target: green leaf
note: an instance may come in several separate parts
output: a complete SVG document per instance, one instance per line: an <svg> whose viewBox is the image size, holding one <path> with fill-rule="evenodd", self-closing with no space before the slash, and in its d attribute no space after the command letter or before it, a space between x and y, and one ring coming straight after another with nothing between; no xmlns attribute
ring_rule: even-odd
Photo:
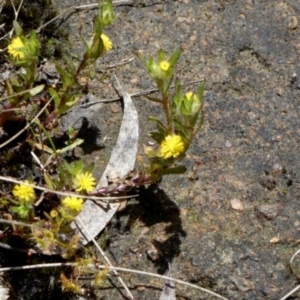
<svg viewBox="0 0 300 300"><path fill-rule="evenodd" d="M11 96L13 94L13 90L11 85L9 81L8 80L4 83L6 83L6 89L8 96ZM17 78L16 81L18 84Z"/></svg>
<svg viewBox="0 0 300 300"><path fill-rule="evenodd" d="M64 167L66 168L70 175L75 176L80 173L83 172L84 168L84 162L81 160L77 161L75 161L73 165L69 164L65 161L63 163Z"/></svg>
<svg viewBox="0 0 300 300"><path fill-rule="evenodd" d="M16 213L23 219L27 218L28 215L31 208L31 207L26 205L22 203L23 204L19 204L21 205L15 207L11 207L11 210Z"/></svg>
<svg viewBox="0 0 300 300"><path fill-rule="evenodd" d="M145 95L143 95L144 97L151 101L162 104L163 103L162 100L161 100L157 98Z"/></svg>
<svg viewBox="0 0 300 300"><path fill-rule="evenodd" d="M61 99L57 92L57 91L52 88L48 88L48 91L51 97L52 99L53 97L55 108L56 109L58 109L59 105L60 105Z"/></svg>
<svg viewBox="0 0 300 300"><path fill-rule="evenodd" d="M72 96L71 94L67 100L65 105L69 107L69 108L75 105L80 99L79 97L75 97L77 96L73 94Z"/></svg>
<svg viewBox="0 0 300 300"><path fill-rule="evenodd" d="M185 173L186 171L186 167L181 165L178 166L169 168L162 170L162 175L179 174Z"/></svg>
<svg viewBox="0 0 300 300"><path fill-rule="evenodd" d="M204 91L205 81L204 81L201 83L200 84L198 88L198 92L197 93L200 100L202 101Z"/></svg>
<svg viewBox="0 0 300 300"><path fill-rule="evenodd" d="M164 94L165 96L168 92L170 88L171 84L173 80L173 76L172 74L171 77L168 83L165 81L164 84ZM171 67L170 69L171 75L173 72L172 68Z"/></svg>
<svg viewBox="0 0 300 300"><path fill-rule="evenodd" d="M45 85L39 85L29 90L29 92L30 96L34 96L40 93L44 89Z"/></svg>
<svg viewBox="0 0 300 300"><path fill-rule="evenodd" d="M75 83L73 74L70 74L61 67L58 65L56 65L56 68L58 72L61 76L62 84L64 89L68 87L75 85L73 84Z"/></svg>
<svg viewBox="0 0 300 300"><path fill-rule="evenodd" d="M195 135L201 128L204 122L204 115L202 112L199 118L198 118L194 128L194 132L193 135Z"/></svg>
<svg viewBox="0 0 300 300"><path fill-rule="evenodd" d="M44 179L48 188L49 189L54 190L54 185L50 176L45 172L44 173Z"/></svg>
<svg viewBox="0 0 300 300"><path fill-rule="evenodd" d="M13 25L16 35L19 36L24 33L23 32L23 31L21 27L18 22L14 20L13 23Z"/></svg>
<svg viewBox="0 0 300 300"><path fill-rule="evenodd" d="M69 174L73 175L73 173L74 167L66 161L64 161L63 164L65 168L68 172Z"/></svg>
<svg viewBox="0 0 300 300"><path fill-rule="evenodd" d="M151 132L150 134L151 138L155 140L158 144L161 144L164 139L165 139L165 135L157 132Z"/></svg>
<svg viewBox="0 0 300 300"><path fill-rule="evenodd" d="M165 56L165 54L163 50L159 49L158 52L157 56L158 54L158 62L160 62L164 60Z"/></svg>
<svg viewBox="0 0 300 300"><path fill-rule="evenodd" d="M169 60L169 64L170 62L171 66L174 66L177 62L179 59L181 54L181 50L179 49L177 49L172 55Z"/></svg>
<svg viewBox="0 0 300 300"><path fill-rule="evenodd" d="M90 174L90 172L91 174L93 170L95 165L96 164L92 163L88 165L84 170L84 172L86 172Z"/></svg>
<svg viewBox="0 0 300 300"><path fill-rule="evenodd" d="M76 139L72 144L65 147L61 149L57 150L57 152L61 153L61 154L69 151L72 150L83 143L85 141L82 139Z"/></svg>
<svg viewBox="0 0 300 300"><path fill-rule="evenodd" d="M150 120L156 123L158 131L160 132L158 133L161 133L165 135L167 129L163 124L163 123L154 117L150 116L149 119Z"/></svg>

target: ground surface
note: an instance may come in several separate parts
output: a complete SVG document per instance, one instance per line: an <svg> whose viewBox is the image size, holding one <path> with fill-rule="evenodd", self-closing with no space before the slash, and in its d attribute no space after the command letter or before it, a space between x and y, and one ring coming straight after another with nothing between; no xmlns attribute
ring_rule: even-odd
<svg viewBox="0 0 300 300"><path fill-rule="evenodd" d="M300 2L296 0L283 2L278 0L184 1L152 1L148 0L116 7L117 21L107 32L114 44L114 49L95 67L96 75L90 86L90 91L100 98L111 98L115 95L110 76L115 73L129 94L154 87L136 55L137 51L145 56L153 55L160 47L169 53L181 46L184 50L176 73L184 83L205 78L205 124L189 151L184 163L188 169L187 174L165 178L158 188L148 191L142 191L139 201L129 202L128 207L115 218L102 235L109 241L107 251L113 263L119 266L153 272L166 273L168 260L171 264L173 276L212 290L230 299L279 299L297 284L298 268L295 260L293 275L289 266L289 259L299 247L300 216L299 199L300 192L299 151L299 121L298 99L300 95L299 67L300 45L298 19L300 11ZM96 162L95 175L100 177L115 140L121 120L121 103L104 104L91 118L98 124L101 134L100 139L104 149L86 154L87 159ZM134 275L123 275L136 299L158 299L161 292L162 283L158 280ZM72 53L79 51L78 25L82 25L88 32L95 10L72 15L67 20L71 36ZM142 98L133 98L139 112L141 132L141 148L148 140L147 133L150 127L146 124L148 116L158 113L158 108ZM177 286L177 299L213 299L205 294L182 286ZM109 284L98 294L97 299L124 299L124 295ZM148 255L153 249L160 250L160 259L156 260ZM134 57L131 63L117 65ZM196 89L196 85L188 85L187 90ZM289 299L300 299L300 294L296 295ZM234 208L234 202L239 204L238 210Z"/></svg>

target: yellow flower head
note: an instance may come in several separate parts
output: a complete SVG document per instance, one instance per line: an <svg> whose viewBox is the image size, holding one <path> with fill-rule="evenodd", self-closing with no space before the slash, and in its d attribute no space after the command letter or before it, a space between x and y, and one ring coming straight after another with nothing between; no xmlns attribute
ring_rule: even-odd
<svg viewBox="0 0 300 300"><path fill-rule="evenodd" d="M25 46L20 37L16 37L14 38L13 38L8 46L8 53L15 59L22 59L26 56L25 55L23 50Z"/></svg>
<svg viewBox="0 0 300 300"><path fill-rule="evenodd" d="M102 33L101 35L102 43L103 41L104 51L106 52L110 51L112 49L113 45L109 37L106 35Z"/></svg>
<svg viewBox="0 0 300 300"><path fill-rule="evenodd" d="M95 188L95 179L90 173L86 172L85 173L81 173L77 174L73 181L74 187L75 188L77 192L83 191L90 192Z"/></svg>
<svg viewBox="0 0 300 300"><path fill-rule="evenodd" d="M185 146L182 137L179 135L167 135L165 139L161 144L160 149L160 156L164 158L165 159L172 157L176 158L178 156L182 153L184 152Z"/></svg>
<svg viewBox="0 0 300 300"><path fill-rule="evenodd" d="M13 190L13 195L19 199L20 201L27 202L32 202L35 198L35 193L33 188L29 186L21 185L16 185ZM24 181L27 183L28 183L28 181Z"/></svg>
<svg viewBox="0 0 300 300"><path fill-rule="evenodd" d="M83 199L72 196L71 197L67 197L62 200L62 205L69 210L72 211L80 212L82 210L83 204Z"/></svg>
<svg viewBox="0 0 300 300"><path fill-rule="evenodd" d="M186 92L185 97L189 100L197 100L198 99L197 95L196 95L192 92L191 91L187 93Z"/></svg>
<svg viewBox="0 0 300 300"><path fill-rule="evenodd" d="M161 61L159 64L160 69L165 72L166 72L168 71L170 67L170 63L167 61Z"/></svg>

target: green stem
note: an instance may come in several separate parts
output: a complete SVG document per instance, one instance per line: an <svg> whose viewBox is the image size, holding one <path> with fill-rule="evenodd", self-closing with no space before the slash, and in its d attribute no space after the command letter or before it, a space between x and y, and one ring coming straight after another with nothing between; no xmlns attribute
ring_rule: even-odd
<svg viewBox="0 0 300 300"><path fill-rule="evenodd" d="M167 95L163 95L162 102L164 112L166 116L167 122L167 134L171 134L172 132L172 126L171 117L170 108L169 99Z"/></svg>

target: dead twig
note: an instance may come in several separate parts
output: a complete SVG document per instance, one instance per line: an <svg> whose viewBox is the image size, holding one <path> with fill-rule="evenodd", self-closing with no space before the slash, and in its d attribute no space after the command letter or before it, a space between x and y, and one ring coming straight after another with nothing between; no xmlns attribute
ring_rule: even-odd
<svg viewBox="0 0 300 300"><path fill-rule="evenodd" d="M229 300L229 299L209 290L206 289L193 284L191 284L182 280L181 280L166 276L148 272L117 267L113 267L102 265L95 266L99 269L107 269L116 270L120 272L124 272L143 275L149 276L165 280L171 280L176 283L191 287L216 297L216 298L224 300ZM0 268L0 272L14 271L19 270L26 270L40 268L62 267L67 266L76 266L79 264L75 263L53 263L49 264L45 264L29 265L25 266L13 267ZM93 266L88 266L91 267L95 267Z"/></svg>
<svg viewBox="0 0 300 300"><path fill-rule="evenodd" d="M106 99L102 99L87 103L83 104L78 107L83 108L85 108L98 103L107 103L119 101L123 98L121 97L116 97L114 98ZM158 92L158 89L156 88L152 88L154 89L150 89L135 93L128 95L131 97L136 97L146 95L151 93ZM182 84L183 86L186 85L198 83L205 80L206 79L202 78L201 79L189 82ZM173 88L176 86L172 86L169 88Z"/></svg>

